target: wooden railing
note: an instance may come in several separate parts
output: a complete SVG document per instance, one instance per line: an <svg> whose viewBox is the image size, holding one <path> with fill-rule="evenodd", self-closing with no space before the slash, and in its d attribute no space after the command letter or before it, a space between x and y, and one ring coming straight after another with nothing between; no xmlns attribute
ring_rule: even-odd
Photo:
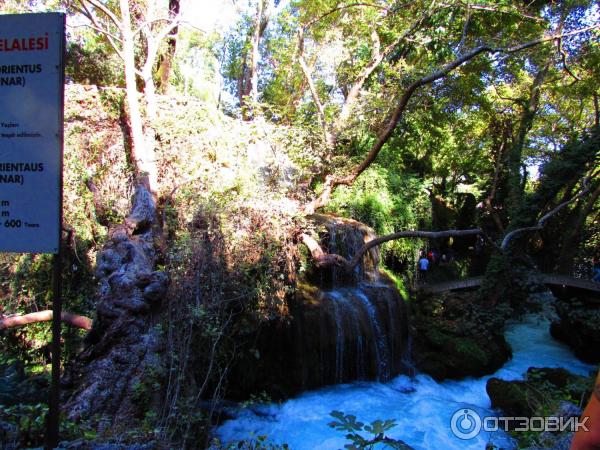
<svg viewBox="0 0 600 450"><path fill-rule="evenodd" d="M438 293L455 290L477 287L481 286L484 277L473 277L465 279L436 283L422 283L417 286L417 289L425 293ZM560 275L550 274L541 274L539 282L549 285L570 287L600 293L600 284L589 280Z"/></svg>

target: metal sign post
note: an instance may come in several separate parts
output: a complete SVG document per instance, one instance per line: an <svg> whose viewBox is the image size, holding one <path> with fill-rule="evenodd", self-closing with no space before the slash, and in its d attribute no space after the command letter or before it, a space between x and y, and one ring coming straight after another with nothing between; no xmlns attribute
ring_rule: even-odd
<svg viewBox="0 0 600 450"><path fill-rule="evenodd" d="M0 15L0 252L54 253L53 290L52 388L50 397L46 448L57 447L59 439L60 360L61 303L62 293L62 249L61 241L62 219L62 175L64 88L65 15L60 13Z"/></svg>

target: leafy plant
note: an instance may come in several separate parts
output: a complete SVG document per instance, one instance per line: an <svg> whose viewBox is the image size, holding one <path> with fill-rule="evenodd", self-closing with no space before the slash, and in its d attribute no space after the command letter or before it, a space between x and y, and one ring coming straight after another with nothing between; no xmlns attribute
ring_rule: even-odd
<svg viewBox="0 0 600 450"><path fill-rule="evenodd" d="M222 444L218 439L214 439L211 443L210 449L217 450L223 449L230 450L236 449L247 450L288 450L289 446L286 444L274 444L268 441L268 437L265 435L260 435L255 438L246 439L228 443L229 444Z"/></svg>
<svg viewBox="0 0 600 450"><path fill-rule="evenodd" d="M345 437L352 442L344 446L348 450L368 449L373 449L378 444L382 444L387 447L397 449L408 450L412 448L401 440L388 437L385 433L396 426L396 422L391 419L383 420L376 420L367 425L357 420L356 416L348 414L347 415L340 411L333 411L329 414L337 420L327 424L338 431L348 432ZM365 432L373 437L369 439L360 434L360 432Z"/></svg>

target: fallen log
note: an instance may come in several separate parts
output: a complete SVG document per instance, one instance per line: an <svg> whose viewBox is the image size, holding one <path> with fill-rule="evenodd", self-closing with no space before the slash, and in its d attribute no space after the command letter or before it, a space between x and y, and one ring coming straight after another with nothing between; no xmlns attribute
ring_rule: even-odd
<svg viewBox="0 0 600 450"><path fill-rule="evenodd" d="M34 323L51 321L53 317L53 310L44 310L36 312L22 315L4 316L0 316L0 330L12 328ZM92 326L92 319L87 317L65 312L61 313L61 320L66 323L75 327L87 330L90 330Z"/></svg>

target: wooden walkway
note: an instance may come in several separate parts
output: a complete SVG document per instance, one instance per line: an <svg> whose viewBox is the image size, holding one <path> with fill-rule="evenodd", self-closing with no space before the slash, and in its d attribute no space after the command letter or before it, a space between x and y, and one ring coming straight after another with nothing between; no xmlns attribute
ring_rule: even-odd
<svg viewBox="0 0 600 450"><path fill-rule="evenodd" d="M596 283L589 280L560 275L548 274L541 274L540 278L540 282L544 284L562 287L568 287L600 293L600 283ZM418 284L417 289L425 293L438 293L450 291L478 287L482 285L483 277L474 277L465 279L431 284Z"/></svg>
<svg viewBox="0 0 600 450"><path fill-rule="evenodd" d="M475 277L464 279L432 284L418 284L417 289L425 293L438 293L455 290L477 287L481 286L484 277Z"/></svg>
<svg viewBox="0 0 600 450"><path fill-rule="evenodd" d="M567 287L591 291L593 292L600 293L600 283L594 282L590 280L583 279L560 275L546 274L542 276L544 284Z"/></svg>

